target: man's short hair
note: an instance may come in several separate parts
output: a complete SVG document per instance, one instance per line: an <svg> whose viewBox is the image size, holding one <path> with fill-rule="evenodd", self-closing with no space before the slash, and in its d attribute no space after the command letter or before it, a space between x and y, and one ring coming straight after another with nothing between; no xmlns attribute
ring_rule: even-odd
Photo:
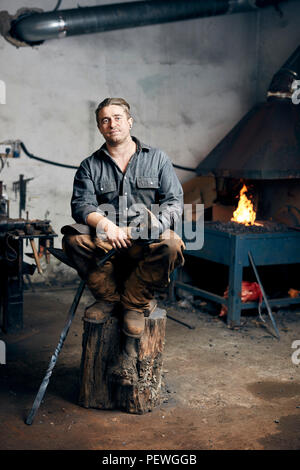
<svg viewBox="0 0 300 470"><path fill-rule="evenodd" d="M126 113L129 119L131 117L130 110L130 105L122 98L106 98L100 103L95 111L97 124L99 125L98 116L100 110L110 105L118 105L122 107Z"/></svg>

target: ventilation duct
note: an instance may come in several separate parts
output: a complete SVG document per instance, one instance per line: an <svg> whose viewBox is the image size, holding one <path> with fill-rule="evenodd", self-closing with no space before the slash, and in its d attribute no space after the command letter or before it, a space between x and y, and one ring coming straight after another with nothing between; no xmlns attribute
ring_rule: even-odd
<svg viewBox="0 0 300 470"><path fill-rule="evenodd" d="M229 14L252 11L273 5L278 9L278 4L288 0L198 0L183 1L179 0L155 0L150 1L140 1L90 7L82 7L75 9L58 10L49 12L28 12L13 20L9 35L21 44L34 45L49 39L60 38L67 36L79 35L140 26L164 23L195 18Z"/></svg>

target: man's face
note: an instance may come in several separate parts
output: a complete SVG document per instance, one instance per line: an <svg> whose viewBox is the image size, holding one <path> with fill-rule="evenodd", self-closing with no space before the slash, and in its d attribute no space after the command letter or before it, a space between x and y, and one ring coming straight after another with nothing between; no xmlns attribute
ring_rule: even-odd
<svg viewBox="0 0 300 470"><path fill-rule="evenodd" d="M111 145L116 145L121 143L125 141L130 135L130 129L132 125L132 118L129 118L125 110L121 106L117 105L110 105L101 109L98 114L98 127L100 132L103 136L107 143Z"/></svg>

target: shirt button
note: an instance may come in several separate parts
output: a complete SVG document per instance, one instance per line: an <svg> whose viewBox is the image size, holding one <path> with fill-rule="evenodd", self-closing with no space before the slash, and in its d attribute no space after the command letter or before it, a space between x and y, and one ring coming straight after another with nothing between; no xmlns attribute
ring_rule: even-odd
<svg viewBox="0 0 300 470"><path fill-rule="evenodd" d="M125 192L124 195L127 195L127 192Z"/></svg>
<svg viewBox="0 0 300 470"><path fill-rule="evenodd" d="M151 185L153 185L153 182L151 180Z"/></svg>

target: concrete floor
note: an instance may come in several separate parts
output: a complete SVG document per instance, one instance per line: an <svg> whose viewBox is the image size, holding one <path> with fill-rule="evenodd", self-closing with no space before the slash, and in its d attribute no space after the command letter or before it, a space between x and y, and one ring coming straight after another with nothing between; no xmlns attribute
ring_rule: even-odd
<svg viewBox="0 0 300 470"><path fill-rule="evenodd" d="M292 363L292 342L300 339L300 310L281 310L274 314L281 336L280 342L272 334L271 326L265 328L255 315L242 316L243 325L240 329L232 330L214 314L203 311L204 305L195 306L185 302L173 304L160 300L159 305L167 307L167 313L192 325L196 328L189 329L168 318L164 359L162 402L155 410L145 415L132 415L119 411L106 411L82 408L77 405L78 381L81 352L82 318L84 307L93 300L87 291L82 298L76 315L52 376L43 402L33 424L27 427L24 422L59 338L74 294L74 289L67 288L58 290L43 289L25 293L24 330L18 334L0 335L7 348L6 365L1 365L0 410L1 435L0 449L57 449L152 450L253 449L300 449L300 385L299 366Z"/></svg>

